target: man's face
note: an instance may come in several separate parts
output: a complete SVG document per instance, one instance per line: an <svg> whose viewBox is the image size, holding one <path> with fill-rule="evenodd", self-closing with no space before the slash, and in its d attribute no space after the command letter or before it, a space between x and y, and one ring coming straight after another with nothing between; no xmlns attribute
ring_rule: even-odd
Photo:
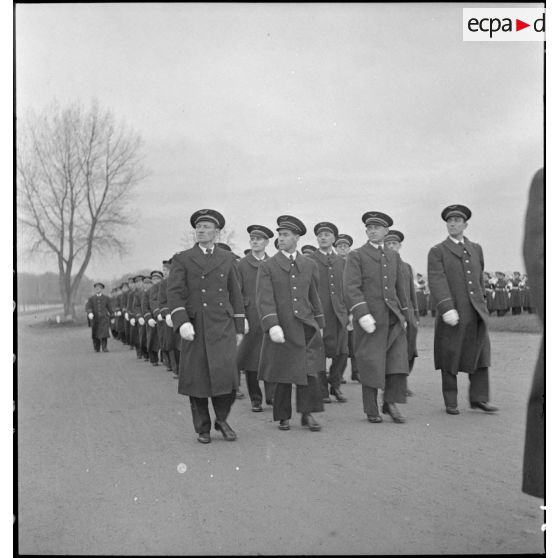
<svg viewBox="0 0 558 558"><path fill-rule="evenodd" d="M327 250L331 248L335 240L335 237L333 233L329 231L324 230L319 232L317 236L317 240L319 247L324 250Z"/></svg>
<svg viewBox="0 0 558 558"><path fill-rule="evenodd" d="M104 289L100 286L98 285L94 287L95 292L96 294L100 294L103 290Z"/></svg>
<svg viewBox="0 0 558 558"><path fill-rule="evenodd" d="M366 226L366 233L370 241L374 243L381 243L387 234L389 230L388 228L377 224L371 224Z"/></svg>
<svg viewBox="0 0 558 558"><path fill-rule="evenodd" d="M450 236L458 236L462 234L467 227L467 222L463 217L457 216L452 216L447 219L446 224L448 232Z"/></svg>
<svg viewBox="0 0 558 558"><path fill-rule="evenodd" d="M208 221L202 221L197 223L195 228L196 238L197 242L204 243L214 243L219 231L215 223Z"/></svg>
<svg viewBox="0 0 558 558"><path fill-rule="evenodd" d="M156 275L152 277L152 283L154 284L158 284L161 280L162 279L158 276Z"/></svg>
<svg viewBox="0 0 558 558"><path fill-rule="evenodd" d="M125 294L128 292L129 288L128 289L128 284L124 284L122 287L122 293Z"/></svg>
<svg viewBox="0 0 558 558"><path fill-rule="evenodd" d="M249 241L251 250L258 252L263 252L269 243L269 239L262 237L264 236L251 234Z"/></svg>
<svg viewBox="0 0 558 558"><path fill-rule="evenodd" d="M347 255L350 251L350 245L345 242L341 242L336 246L336 250L339 255L343 257Z"/></svg>
<svg viewBox="0 0 558 558"><path fill-rule="evenodd" d="M286 229L281 229L283 230L278 231L278 242L280 250L290 251L294 251L296 248L299 237L300 236L291 231Z"/></svg>
<svg viewBox="0 0 558 558"><path fill-rule="evenodd" d="M135 290L141 291L143 286L143 283L141 281L137 281L135 284Z"/></svg>
<svg viewBox="0 0 558 558"><path fill-rule="evenodd" d="M132 292L135 288L135 283L133 282L129 282L128 285L129 288Z"/></svg>
<svg viewBox="0 0 558 558"><path fill-rule="evenodd" d="M385 242L385 244L386 248L394 251L399 252L400 248L401 248L401 244L399 241L395 240L389 240Z"/></svg>
<svg viewBox="0 0 558 558"><path fill-rule="evenodd" d="M164 265L163 268L163 275L166 279L169 275L170 271L170 266L166 265Z"/></svg>

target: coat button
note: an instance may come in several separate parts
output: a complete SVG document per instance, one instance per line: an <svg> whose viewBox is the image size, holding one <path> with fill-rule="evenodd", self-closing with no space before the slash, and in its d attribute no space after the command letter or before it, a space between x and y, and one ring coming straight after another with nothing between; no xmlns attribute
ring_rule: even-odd
<svg viewBox="0 0 558 558"><path fill-rule="evenodd" d="M296 290L298 288L295 286L293 286L293 290Z"/></svg>
<svg viewBox="0 0 558 558"><path fill-rule="evenodd" d="M389 276L384 276L384 279L387 279L388 277Z"/></svg>
<svg viewBox="0 0 558 558"><path fill-rule="evenodd" d="M384 287L387 291L388 287L387 286Z"/></svg>
<svg viewBox="0 0 558 558"><path fill-rule="evenodd" d="M204 302L203 305L205 307L207 307L207 303Z"/></svg>
<svg viewBox="0 0 558 558"><path fill-rule="evenodd" d="M224 277L224 274L219 275L222 277Z"/></svg>
<svg viewBox="0 0 558 558"><path fill-rule="evenodd" d="M473 295L474 293L474 291L470 291L470 294Z"/></svg>
<svg viewBox="0 0 558 558"><path fill-rule="evenodd" d="M469 274L472 272L469 270L467 270L467 273Z"/></svg>
<svg viewBox="0 0 558 558"><path fill-rule="evenodd" d="M465 260L466 263L469 263L469 260Z"/></svg>
<svg viewBox="0 0 558 558"><path fill-rule="evenodd" d="M205 289L201 289L201 292L204 293L207 291Z"/></svg>
<svg viewBox="0 0 558 558"><path fill-rule="evenodd" d="M295 278L295 275L290 276L293 278Z"/></svg>
<svg viewBox="0 0 558 558"><path fill-rule="evenodd" d="M204 279L206 277L203 275L201 275L201 279Z"/></svg>
<svg viewBox="0 0 558 558"><path fill-rule="evenodd" d="M295 315L297 312L298 314L298 310L294 310Z"/></svg>
<svg viewBox="0 0 558 558"><path fill-rule="evenodd" d="M297 298L293 298L293 301L296 302L297 302Z"/></svg>
<svg viewBox="0 0 558 558"><path fill-rule="evenodd" d="M221 302L220 301L219 306L223 306L223 303Z"/></svg>
<svg viewBox="0 0 558 558"><path fill-rule="evenodd" d="M472 284L472 281L468 281L469 284Z"/></svg>
<svg viewBox="0 0 558 558"><path fill-rule="evenodd" d="M221 288L219 288L219 292L222 292L223 289Z"/></svg>

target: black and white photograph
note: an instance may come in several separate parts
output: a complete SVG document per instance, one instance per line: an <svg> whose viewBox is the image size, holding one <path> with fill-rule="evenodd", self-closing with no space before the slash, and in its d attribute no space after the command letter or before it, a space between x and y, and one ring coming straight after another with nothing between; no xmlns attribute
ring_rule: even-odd
<svg viewBox="0 0 558 558"><path fill-rule="evenodd" d="M14 553L21 555L121 555L126 556L543 554L546 549L545 277L546 273L546 7L544 3L387 2L383 3L68 3L15 3L13 9L14 137L13 141L14 303Z"/></svg>

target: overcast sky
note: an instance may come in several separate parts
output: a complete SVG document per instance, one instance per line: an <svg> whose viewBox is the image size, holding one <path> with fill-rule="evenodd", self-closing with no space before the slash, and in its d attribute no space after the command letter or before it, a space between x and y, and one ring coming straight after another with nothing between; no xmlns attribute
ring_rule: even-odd
<svg viewBox="0 0 558 558"><path fill-rule="evenodd" d="M29 107L40 109L54 99L64 103L80 99L87 104L94 98L138 131L145 141L145 161L152 174L137 188L134 199L135 225L128 230L129 252L123 259L111 253L94 259L87 272L88 277L108 279L145 268L159 268L161 260L179 250L193 210L209 206L225 214L228 230L234 230L237 253L248 246L246 227L256 222L274 228L277 216L289 212L302 219L310 231L301 243L317 244L311 230L316 222L329 219L361 245L366 239L360 215L369 209L387 212L406 237L401 255L419 272L425 272L428 249L448 234L439 212L450 203L465 203L473 212L466 235L484 246L486 270L523 270L521 246L528 187L533 174L543 163L543 42L462 42L462 7L472 4L206 5L201 4L23 5L16 6L17 88L18 113ZM19 271L56 270L56 261L19 256Z"/></svg>

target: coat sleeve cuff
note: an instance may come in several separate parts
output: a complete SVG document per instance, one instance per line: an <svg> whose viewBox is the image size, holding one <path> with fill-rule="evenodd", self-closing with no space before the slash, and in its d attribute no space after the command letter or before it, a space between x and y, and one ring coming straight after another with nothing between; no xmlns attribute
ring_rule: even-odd
<svg viewBox="0 0 558 558"><path fill-rule="evenodd" d="M173 329L178 332L181 325L188 322L189 318L186 311L184 307L180 307L175 309L171 312L171 316L173 325Z"/></svg>
<svg viewBox="0 0 558 558"><path fill-rule="evenodd" d="M455 309L452 298L448 298L441 301L437 304L437 312L438 312L442 315L446 312L450 310Z"/></svg>
<svg viewBox="0 0 558 558"><path fill-rule="evenodd" d="M262 327L264 331L264 332L268 332L270 328L274 326L279 325L279 322L277 314L273 313L269 314L268 314L261 319Z"/></svg>
<svg viewBox="0 0 558 558"><path fill-rule="evenodd" d="M321 315L315 316L315 318L316 320L320 329L324 329L325 327L325 318L323 314L319 314Z"/></svg>
<svg viewBox="0 0 558 558"><path fill-rule="evenodd" d="M366 302L361 302L356 304L351 308L349 310L350 313L352 313L354 321L357 321L363 316L371 313Z"/></svg>

